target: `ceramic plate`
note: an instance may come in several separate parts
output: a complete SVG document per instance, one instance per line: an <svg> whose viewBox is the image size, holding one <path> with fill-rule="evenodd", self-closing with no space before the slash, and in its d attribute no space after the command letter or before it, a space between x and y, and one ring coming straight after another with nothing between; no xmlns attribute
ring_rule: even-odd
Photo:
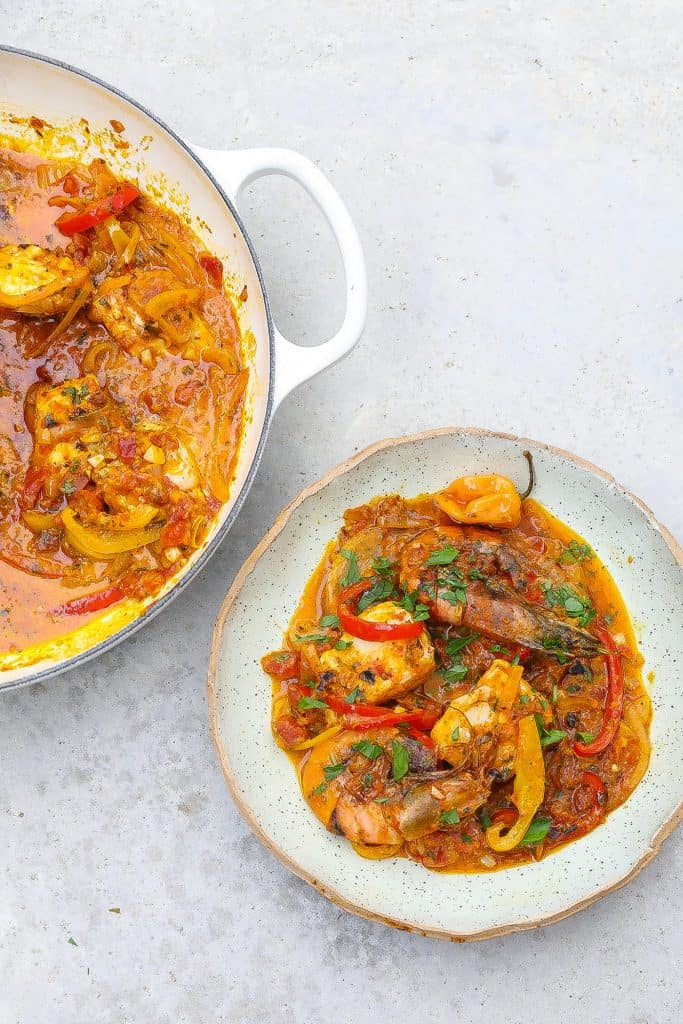
<svg viewBox="0 0 683 1024"><path fill-rule="evenodd" d="M417 932L460 940L482 938L555 921L586 906L633 877L652 858L683 815L683 691L681 687L683 639L683 551L642 502L623 490L608 474L570 454L529 440L475 430L453 429L382 442L343 464L293 500L243 567L226 598L216 623L209 674L210 724L219 759L230 791L251 828L282 862L336 903L363 916ZM326 832L304 802L292 767L273 741L270 730L270 683L258 664L261 654L280 646L282 633L327 542L337 534L343 510L383 493L399 492L407 496L439 489L461 474L498 472L511 477L522 489L526 478L525 447L533 452L537 473L535 497L592 544L613 575L630 611L645 661L644 677L653 679L652 757L649 769L635 792L598 830L538 862L486 874L438 874L404 858L372 862L358 857L346 841Z"/></svg>

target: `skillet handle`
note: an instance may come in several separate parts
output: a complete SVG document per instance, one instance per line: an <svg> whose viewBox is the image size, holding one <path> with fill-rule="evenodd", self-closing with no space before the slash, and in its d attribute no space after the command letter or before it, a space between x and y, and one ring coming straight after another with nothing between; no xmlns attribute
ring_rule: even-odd
<svg viewBox="0 0 683 1024"><path fill-rule="evenodd" d="M357 232L346 207L332 184L312 162L295 151L283 148L260 148L231 151L218 151L192 145L193 150L210 171L233 202L241 188L260 177L271 174L282 174L298 182L316 202L330 224L342 258L346 284L346 310L342 326L331 339L315 347L303 347L292 344L274 327L275 365L274 409L297 386L340 359L350 351L360 338L365 324L367 308L367 281L364 257Z"/></svg>

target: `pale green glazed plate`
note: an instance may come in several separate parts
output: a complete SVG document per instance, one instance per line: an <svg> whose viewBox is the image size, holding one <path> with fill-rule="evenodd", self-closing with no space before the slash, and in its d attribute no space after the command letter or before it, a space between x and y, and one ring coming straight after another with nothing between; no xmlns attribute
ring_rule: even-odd
<svg viewBox="0 0 683 1024"><path fill-rule="evenodd" d="M683 657L683 551L642 502L623 490L608 474L569 453L525 439L472 429L456 428L381 442L345 463L300 495L284 511L241 570L225 600L216 623L209 674L210 724L220 763L231 792L250 827L282 862L336 903L360 915L406 929L457 940L481 938L550 923L584 907L629 880L654 857L683 814ZM259 665L260 655L278 646L304 586L327 542L337 534L343 510L380 494L398 492L408 496L441 488L460 474L500 472L524 487L527 478L523 449L532 451L537 471L535 497L591 543L613 575L629 608L645 661L644 677L653 672L652 758L646 775L631 797L595 831L539 862L479 875L437 874L403 858L372 862L358 857L346 841L326 832L302 799L293 769L272 739L270 728L270 686Z"/></svg>

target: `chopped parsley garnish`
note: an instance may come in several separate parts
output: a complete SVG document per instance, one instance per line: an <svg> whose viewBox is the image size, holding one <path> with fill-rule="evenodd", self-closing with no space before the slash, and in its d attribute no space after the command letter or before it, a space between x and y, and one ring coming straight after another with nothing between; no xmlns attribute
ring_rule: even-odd
<svg viewBox="0 0 683 1024"><path fill-rule="evenodd" d="M334 643L334 649L341 651L348 649L354 642L349 640L348 641L342 640L344 639L340 639Z"/></svg>
<svg viewBox="0 0 683 1024"><path fill-rule="evenodd" d="M520 664L520 654L518 653L511 659L511 664L517 666Z"/></svg>
<svg viewBox="0 0 683 1024"><path fill-rule="evenodd" d="M344 549L340 549L340 554L347 560L347 571L345 576L340 582L342 587L347 587L359 581L361 577L359 569L357 557L354 552Z"/></svg>
<svg viewBox="0 0 683 1024"><path fill-rule="evenodd" d="M327 614L322 617L319 622L319 626L322 628L339 628L340 624L338 616L334 614Z"/></svg>
<svg viewBox="0 0 683 1024"><path fill-rule="evenodd" d="M460 832L460 839L467 844L473 844L473 839L469 834L465 832Z"/></svg>
<svg viewBox="0 0 683 1024"><path fill-rule="evenodd" d="M459 556L459 551L451 545L447 545L440 549L437 549L430 554L423 564L426 566L444 566L449 565Z"/></svg>
<svg viewBox="0 0 683 1024"><path fill-rule="evenodd" d="M332 638L326 634L304 634L294 638L296 643L311 643L316 644L329 642Z"/></svg>
<svg viewBox="0 0 683 1024"><path fill-rule="evenodd" d="M552 825L552 819L548 818L539 817L532 822L524 837L519 844L520 846L527 845L534 845L542 841L547 835Z"/></svg>
<svg viewBox="0 0 683 1024"><path fill-rule="evenodd" d="M435 600L438 592L438 597L453 605L466 603L466 596L467 584L460 569L456 566L451 566L440 572L437 571L435 580L431 580L424 584L423 588L431 600Z"/></svg>
<svg viewBox="0 0 683 1024"><path fill-rule="evenodd" d="M547 730L540 714L536 713L535 718L536 723L542 748L544 749L559 742L567 736L565 731L555 729Z"/></svg>
<svg viewBox="0 0 683 1024"><path fill-rule="evenodd" d="M528 704L529 700L529 695L524 693L520 695L519 699L519 703L523 705L524 705Z"/></svg>
<svg viewBox="0 0 683 1024"><path fill-rule="evenodd" d="M456 808L441 813L439 818L440 824L453 825L460 823L460 817Z"/></svg>
<svg viewBox="0 0 683 1024"><path fill-rule="evenodd" d="M582 743L587 744L591 742L595 739L595 733L577 731L576 736L580 739Z"/></svg>
<svg viewBox="0 0 683 1024"><path fill-rule="evenodd" d="M302 711L316 709L325 709L327 706L325 702L313 697L305 696L300 698L297 705L297 709Z"/></svg>
<svg viewBox="0 0 683 1024"><path fill-rule="evenodd" d="M84 382L78 389L72 385L67 386L62 389L62 394L63 394L71 399L72 404L79 405L89 394L89 388Z"/></svg>
<svg viewBox="0 0 683 1024"><path fill-rule="evenodd" d="M493 653L501 653L505 655L509 655L511 653L507 647L497 644L491 644L489 650Z"/></svg>
<svg viewBox="0 0 683 1024"><path fill-rule="evenodd" d="M565 584L555 588L549 581L542 581L540 586L549 608L562 607L567 615L577 620L579 626L585 627L591 623L596 615L596 610L588 597L583 597L571 587Z"/></svg>
<svg viewBox="0 0 683 1024"><path fill-rule="evenodd" d="M327 782L322 782L312 789L311 794L317 796L322 794L325 790L327 786Z"/></svg>
<svg viewBox="0 0 683 1024"><path fill-rule="evenodd" d="M587 561L595 557L595 553L587 544L579 542L573 538L566 546L563 550L558 561L564 565L571 565Z"/></svg>
<svg viewBox="0 0 683 1024"><path fill-rule="evenodd" d="M476 566L469 570L468 575L469 580L473 581L475 580L479 580L484 582L488 582L488 577Z"/></svg>
<svg viewBox="0 0 683 1024"><path fill-rule="evenodd" d="M460 733L460 726L456 726L454 730L452 731L451 736L451 741L458 742Z"/></svg>
<svg viewBox="0 0 683 1024"><path fill-rule="evenodd" d="M559 638L545 635L542 639L543 648L550 654L554 655L560 665L566 664L570 659L570 655L563 646Z"/></svg>
<svg viewBox="0 0 683 1024"><path fill-rule="evenodd" d="M462 663L455 663L448 668L444 667L437 670L437 674L443 677L447 683L457 683L462 681L466 678L468 670L466 666Z"/></svg>
<svg viewBox="0 0 683 1024"><path fill-rule="evenodd" d="M352 745L352 750L363 755L371 760L375 760L381 756L383 752L383 748L379 745L369 740L362 740Z"/></svg>
<svg viewBox="0 0 683 1024"><path fill-rule="evenodd" d="M73 480L67 478L61 485L60 490L64 495L69 495L73 494L76 490L76 486Z"/></svg>
<svg viewBox="0 0 683 1024"><path fill-rule="evenodd" d="M404 746L399 741L395 740L392 743L392 773L395 781L399 781L408 773L409 767L409 761L408 754Z"/></svg>
<svg viewBox="0 0 683 1024"><path fill-rule="evenodd" d="M406 592L398 603L403 608L410 613L414 621L423 621L429 618L429 607L419 602L417 592L415 591L410 593Z"/></svg>
<svg viewBox="0 0 683 1024"><path fill-rule="evenodd" d="M381 576L392 576L394 571L395 565L391 560L383 556L381 556L374 559L372 563L374 572Z"/></svg>

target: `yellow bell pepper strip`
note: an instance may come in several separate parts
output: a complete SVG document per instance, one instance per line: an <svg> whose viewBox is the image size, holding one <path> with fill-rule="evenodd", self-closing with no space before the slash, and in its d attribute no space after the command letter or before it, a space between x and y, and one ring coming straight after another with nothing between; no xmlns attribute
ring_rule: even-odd
<svg viewBox="0 0 683 1024"><path fill-rule="evenodd" d="M486 829L486 841L490 848L497 852L507 852L515 848L524 838L535 815L543 799L545 790L545 770L542 750L539 735L534 716L530 715L520 719L518 747L515 762L515 777L512 800L520 816L505 834L501 834L508 826L506 822L500 820Z"/></svg>
<svg viewBox="0 0 683 1024"><path fill-rule="evenodd" d="M436 494L435 499L440 508L455 522L471 525L481 525L502 528L514 527L518 525L521 517L521 499L513 483L507 477L495 475L467 476L456 479L443 491Z"/></svg>
<svg viewBox="0 0 683 1024"><path fill-rule="evenodd" d="M67 539L71 547L81 554L97 559L110 559L123 552L137 549L158 540L162 529L162 525L118 532L111 532L85 526L79 522L73 510L67 507L61 513L61 517Z"/></svg>
<svg viewBox="0 0 683 1024"><path fill-rule="evenodd" d="M28 509L22 512L22 518L32 531L38 533L54 529L58 527L58 515L55 513L46 513L31 509Z"/></svg>

